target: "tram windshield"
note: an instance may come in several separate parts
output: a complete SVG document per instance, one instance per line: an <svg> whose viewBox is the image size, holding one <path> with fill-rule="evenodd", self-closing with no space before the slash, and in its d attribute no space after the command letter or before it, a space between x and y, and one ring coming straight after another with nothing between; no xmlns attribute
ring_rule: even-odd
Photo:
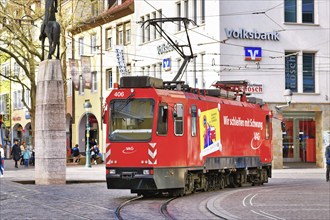
<svg viewBox="0 0 330 220"><path fill-rule="evenodd" d="M146 141L151 139L154 113L154 106L155 108L154 100L150 99L141 99L130 98L122 100L112 100L110 103L110 123L109 137L110 141Z"/></svg>

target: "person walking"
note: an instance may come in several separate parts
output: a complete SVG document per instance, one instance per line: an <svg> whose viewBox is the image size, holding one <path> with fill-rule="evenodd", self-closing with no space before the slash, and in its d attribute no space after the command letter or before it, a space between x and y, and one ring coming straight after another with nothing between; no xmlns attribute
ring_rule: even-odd
<svg viewBox="0 0 330 220"><path fill-rule="evenodd" d="M18 168L17 162L20 160L21 151L19 146L18 145L18 140L16 140L18 139L14 140L14 146L13 144L11 153L12 157L15 162L15 167Z"/></svg>
<svg viewBox="0 0 330 220"><path fill-rule="evenodd" d="M2 178L4 175L4 155L5 157L3 146L2 148L2 144L0 144L0 177Z"/></svg>
<svg viewBox="0 0 330 220"><path fill-rule="evenodd" d="M23 141L21 145L20 146L21 153L23 152L26 146L25 142ZM20 165L24 165L24 162L23 155L21 154Z"/></svg>
<svg viewBox="0 0 330 220"><path fill-rule="evenodd" d="M326 148L325 152L326 164L327 168L326 166L326 181L329 182L330 178L329 180L330 172L330 143Z"/></svg>
<svg viewBox="0 0 330 220"><path fill-rule="evenodd" d="M23 153L22 151L22 156L24 160L24 164L26 168L28 167L30 155L30 151L28 150L26 146L25 147Z"/></svg>

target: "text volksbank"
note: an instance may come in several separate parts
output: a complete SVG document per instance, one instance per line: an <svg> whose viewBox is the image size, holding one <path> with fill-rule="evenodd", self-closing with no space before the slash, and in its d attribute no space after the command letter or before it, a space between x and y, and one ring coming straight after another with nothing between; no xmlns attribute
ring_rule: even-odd
<svg viewBox="0 0 330 220"><path fill-rule="evenodd" d="M258 32L257 30L249 31L242 29L237 30L229 29L225 28L225 33L226 31L227 38L245 39L260 40L268 40L279 41L279 33L275 31L269 32Z"/></svg>

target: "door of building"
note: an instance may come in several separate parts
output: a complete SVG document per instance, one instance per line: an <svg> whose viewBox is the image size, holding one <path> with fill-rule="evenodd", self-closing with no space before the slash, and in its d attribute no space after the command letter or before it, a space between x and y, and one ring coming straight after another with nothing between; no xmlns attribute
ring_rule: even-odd
<svg viewBox="0 0 330 220"><path fill-rule="evenodd" d="M316 162L316 144L315 134L316 129L315 124L315 112L305 112L307 113L299 112L294 113L290 112L291 113L284 113L283 116L282 128L283 158L283 162Z"/></svg>

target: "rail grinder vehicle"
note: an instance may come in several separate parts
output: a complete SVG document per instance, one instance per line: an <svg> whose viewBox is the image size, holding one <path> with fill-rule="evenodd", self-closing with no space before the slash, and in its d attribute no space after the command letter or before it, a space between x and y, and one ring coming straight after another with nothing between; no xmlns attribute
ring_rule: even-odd
<svg viewBox="0 0 330 220"><path fill-rule="evenodd" d="M248 98L245 93L247 81L215 82L212 89L199 89L191 88L180 81L167 82L160 79L147 76L125 76L120 79L119 88L112 91L106 100L103 120L106 125L106 177L108 189L130 189L132 193L143 195L151 195L164 192L176 195L188 194L198 190L222 189L227 186L234 187L248 184L256 185L267 183L271 174L272 152L272 113L263 102L255 98Z"/></svg>

